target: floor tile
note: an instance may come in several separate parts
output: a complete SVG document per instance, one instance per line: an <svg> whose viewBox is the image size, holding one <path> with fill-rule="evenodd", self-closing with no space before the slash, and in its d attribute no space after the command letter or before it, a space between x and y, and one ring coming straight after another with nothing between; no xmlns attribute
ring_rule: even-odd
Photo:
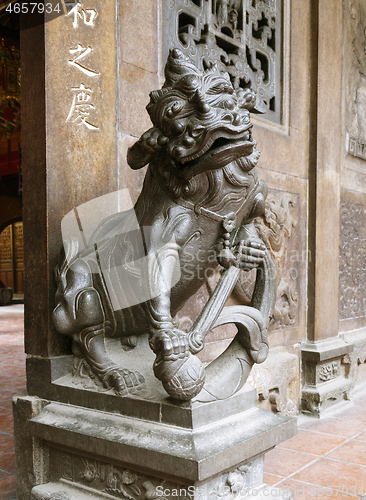
<svg viewBox="0 0 366 500"><path fill-rule="evenodd" d="M13 428L13 418L12 411L7 409L4 409L0 408L0 431L5 431L9 430Z"/></svg>
<svg viewBox="0 0 366 500"><path fill-rule="evenodd" d="M366 431L362 432L362 433L358 435L356 439L360 441L366 441Z"/></svg>
<svg viewBox="0 0 366 500"><path fill-rule="evenodd" d="M9 473L15 474L15 453L14 448L10 450L4 451L0 453L0 469Z"/></svg>
<svg viewBox="0 0 366 500"><path fill-rule="evenodd" d="M343 419L359 421L366 423L366 410L364 407L358 406L352 406L351 408L344 410L341 414L337 415L339 418Z"/></svg>
<svg viewBox="0 0 366 500"><path fill-rule="evenodd" d="M287 489L291 491L294 495L294 500L351 500L359 497L360 496L347 495L348 489L345 489L344 492L338 491L336 489L328 488L311 484L307 484L302 482L290 479L286 479L275 487L283 489Z"/></svg>
<svg viewBox="0 0 366 500"><path fill-rule="evenodd" d="M6 375L7 376L1 375L0 376L0 387L7 390L14 390L15 392L19 392L25 388L26 382L24 378L13 377Z"/></svg>
<svg viewBox="0 0 366 500"><path fill-rule="evenodd" d="M290 439L279 445L280 447L304 452L317 455L322 455L344 442L347 438L339 436L335 436L328 434L321 434L309 431L300 430L297 435Z"/></svg>
<svg viewBox="0 0 366 500"><path fill-rule="evenodd" d="M0 434L0 452L6 451L10 449L14 448L14 441L13 436L6 434Z"/></svg>
<svg viewBox="0 0 366 500"><path fill-rule="evenodd" d="M301 425L299 429L303 429L310 430L314 432L329 434L337 436L347 437L349 438L354 436L366 429L366 424L360 421L354 420L349 420L338 418L329 418L322 420L316 420L307 422Z"/></svg>
<svg viewBox="0 0 366 500"><path fill-rule="evenodd" d="M3 399L0 402L0 408L11 410L12 410L12 398L14 393L15 395L15 392L10 392L8 393L12 395L11 396Z"/></svg>
<svg viewBox="0 0 366 500"><path fill-rule="evenodd" d="M283 477L267 473L264 473L264 483L268 484L266 485L272 486L280 481L281 481L284 479Z"/></svg>
<svg viewBox="0 0 366 500"><path fill-rule="evenodd" d="M15 475L12 475L0 480L0 491L2 495L1 499L4 500L9 500L14 498L15 500L15 496L16 484Z"/></svg>
<svg viewBox="0 0 366 500"><path fill-rule="evenodd" d="M366 466L366 446L365 442L354 439L341 446L327 455L327 458L332 458L344 461L361 465Z"/></svg>
<svg viewBox="0 0 366 500"><path fill-rule="evenodd" d="M265 455L265 471L271 474L286 477L303 467L318 457L310 454L299 451L291 450L277 447Z"/></svg>
<svg viewBox="0 0 366 500"><path fill-rule="evenodd" d="M313 484L317 484L321 486L334 488L338 487L348 489L349 492L352 487L359 490L363 487L366 494L366 467L326 458L321 458L315 463L310 465L293 476L293 479Z"/></svg>
<svg viewBox="0 0 366 500"><path fill-rule="evenodd" d="M10 476L11 474L8 473L8 472L0 470L0 480ZM0 491L0 498L2 498L1 495L1 488Z"/></svg>
<svg viewBox="0 0 366 500"><path fill-rule="evenodd" d="M361 395L363 396L359 396L352 399L353 404L357 406L359 406L366 407L366 399L365 395Z"/></svg>

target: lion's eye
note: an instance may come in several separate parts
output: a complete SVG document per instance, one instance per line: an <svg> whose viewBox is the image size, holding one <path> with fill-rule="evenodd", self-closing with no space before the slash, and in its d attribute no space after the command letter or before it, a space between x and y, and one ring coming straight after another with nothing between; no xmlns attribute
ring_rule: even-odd
<svg viewBox="0 0 366 500"><path fill-rule="evenodd" d="M179 113L182 109L184 105L185 104L181 101L175 101L172 106L170 106L166 113L166 115L170 118Z"/></svg>
<svg viewBox="0 0 366 500"><path fill-rule="evenodd" d="M223 104L226 109L233 110L235 108L235 104L233 100L234 99L226 99Z"/></svg>
<svg viewBox="0 0 366 500"><path fill-rule="evenodd" d="M172 109L173 113L176 114L180 112L183 107L184 103L182 102L176 101L173 105L171 109Z"/></svg>
<svg viewBox="0 0 366 500"><path fill-rule="evenodd" d="M216 94L227 93L231 94L235 91L234 90L231 84L225 81L216 84L211 87L207 90L207 94Z"/></svg>
<svg viewBox="0 0 366 500"><path fill-rule="evenodd" d="M183 133L185 129L184 125L180 122L177 122L173 123L171 128L172 134L177 135L179 135Z"/></svg>

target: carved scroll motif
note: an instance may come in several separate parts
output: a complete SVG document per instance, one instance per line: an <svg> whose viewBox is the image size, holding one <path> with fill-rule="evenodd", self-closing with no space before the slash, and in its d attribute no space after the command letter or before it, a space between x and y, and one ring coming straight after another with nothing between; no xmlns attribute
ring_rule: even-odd
<svg viewBox="0 0 366 500"><path fill-rule="evenodd" d="M169 48L178 47L198 66L204 69L213 64L217 64L220 69L229 73L235 88L251 88L261 95L267 107L266 118L276 122L281 122L281 111L282 35L282 0L165 0L164 17L164 56L168 55Z"/></svg>

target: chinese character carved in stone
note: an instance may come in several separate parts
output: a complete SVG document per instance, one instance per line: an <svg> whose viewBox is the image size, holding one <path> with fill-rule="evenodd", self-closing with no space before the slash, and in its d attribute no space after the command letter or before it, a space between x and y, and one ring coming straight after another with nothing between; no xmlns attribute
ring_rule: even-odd
<svg viewBox="0 0 366 500"><path fill-rule="evenodd" d="M65 253L56 270L58 286L53 319L57 332L72 337L74 354L82 358L87 365L91 376L99 380L105 387L123 395L144 384L146 376L141 375L144 359L135 355L134 370L115 363L106 345L107 338L120 339L122 345L132 350L126 354L134 358L133 348L144 335L156 357L151 370L173 399L207 401L229 397L243 386L254 363L264 362L268 353L267 328L275 297L276 279L273 265L265 245L258 235L253 220L264 211L267 188L258 178L256 170L259 154L251 132L250 112L264 112L263 101L250 90L234 89L228 74L213 66L205 70L198 69L180 50L174 49L170 53L165 70L166 79L162 89L151 92L147 109L153 125L128 151L128 162L133 170L149 164L141 193L133 210L115 214L102 222L91 237L86 249L80 251L74 241L64 241ZM221 266L221 276L211 296L189 331L179 330L174 319L176 314L205 281L205 272ZM237 325L238 333L226 351L205 368L196 354L204 347L204 338L211 329L229 323ZM242 270L257 269L256 283L250 305L225 306ZM225 1L218 5L218 15L226 19Z"/></svg>

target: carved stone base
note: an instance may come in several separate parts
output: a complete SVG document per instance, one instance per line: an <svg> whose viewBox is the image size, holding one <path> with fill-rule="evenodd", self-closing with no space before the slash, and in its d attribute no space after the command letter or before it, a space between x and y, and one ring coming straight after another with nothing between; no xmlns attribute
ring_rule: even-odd
<svg viewBox="0 0 366 500"><path fill-rule="evenodd" d="M301 397L301 407L303 412L313 416L320 417L322 412L333 405L350 399L350 395L351 381L344 377L342 373L341 364L342 358L352 350L352 346L348 344L338 337L315 343L305 343L301 345L303 376L303 387Z"/></svg>
<svg viewBox="0 0 366 500"><path fill-rule="evenodd" d="M366 329L364 328L355 331L342 334L342 338L349 344L352 346L352 351L344 356L342 360L342 363L345 368L346 377L350 379L352 385L351 386L352 391L355 390L364 390L366 385Z"/></svg>
<svg viewBox="0 0 366 500"><path fill-rule="evenodd" d="M161 487L154 487L150 481L146 481L142 483L142 490L137 486L134 490L134 497L127 492L132 486L117 487L112 495L104 493L99 493L90 488L74 486L64 481L63 482L51 483L36 487L32 490L30 500L99 500L116 498L132 500L155 499L168 500L172 499L179 500L227 500L231 499L240 500L262 499L277 500L293 500L293 494L288 490L281 489L262 485L257 488L249 488L236 483L231 485L227 484L218 491L215 484L211 484L207 486L193 485L189 486L176 484L171 484L161 481ZM215 481L221 486L227 474L217 478Z"/></svg>
<svg viewBox="0 0 366 500"><path fill-rule="evenodd" d="M254 385L257 391L257 406L287 416L294 416L298 413L299 399L299 358L296 354L274 350L263 363L254 365L248 380Z"/></svg>
<svg viewBox="0 0 366 500"><path fill-rule="evenodd" d="M153 499L166 499L219 500L261 498L277 498L293 499L292 494L267 487L263 482L264 455L277 444L293 436L296 431L296 421L255 407L255 391L248 383L238 394L228 400L209 403L192 403L174 407L168 398L160 403L160 415L169 415L170 423L166 423L114 413L99 411L77 406L18 395L14 405L16 433L21 426L28 429L28 437L22 432L30 446L25 448L20 440L16 444L18 457L23 457L28 465L26 471L19 460L19 477L18 500L29 499L68 500L114 498L134 500ZM38 443L37 463L33 463L26 458L35 452L30 443ZM34 477L33 482L24 487L21 477ZM127 414L132 398L126 397L124 401ZM33 407L33 413L24 413L31 403Z"/></svg>

